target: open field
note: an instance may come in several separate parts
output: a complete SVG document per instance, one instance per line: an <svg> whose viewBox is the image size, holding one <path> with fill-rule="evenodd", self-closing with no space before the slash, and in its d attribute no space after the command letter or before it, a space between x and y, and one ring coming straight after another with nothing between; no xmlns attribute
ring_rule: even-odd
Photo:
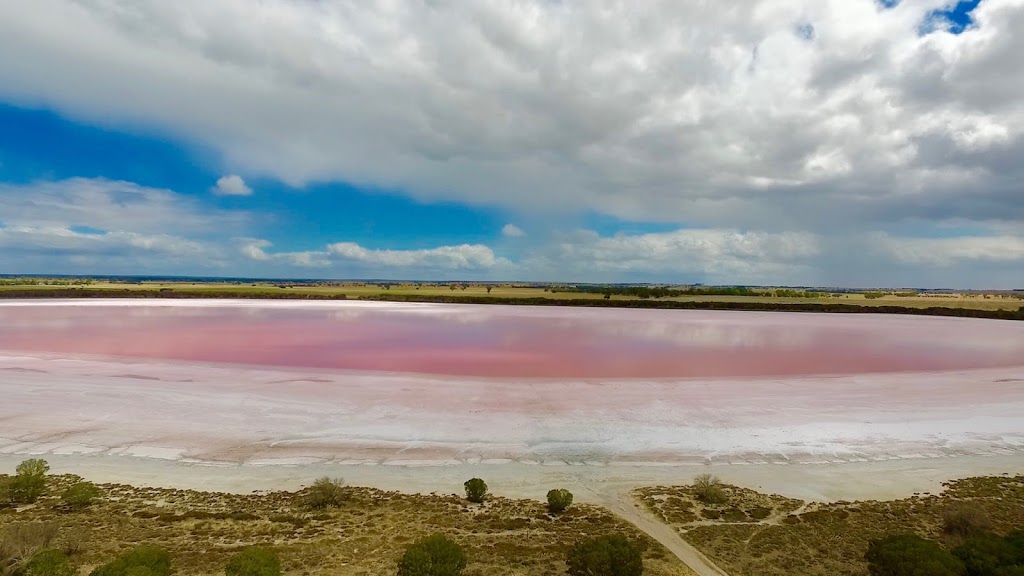
<svg viewBox="0 0 1024 576"><path fill-rule="evenodd" d="M496 300L541 298L556 301L581 300L603 300L601 293L554 291L546 288L516 284L447 283L441 284L392 283L386 289L382 283L347 282L322 285L299 283L166 282L128 283L95 281L84 286L0 284L0 297L32 297L34 292L43 297L48 292L59 292L65 297L75 293L63 294L68 291L109 293L112 298L127 292L163 291L165 298L176 294L214 297L297 298L303 297L390 298L414 297L419 298L483 298ZM904 296L895 292L868 299L863 293L838 293L809 298L800 297L704 295L660 298L656 301L741 303L750 304L811 304L826 305L843 304L874 307L893 306L912 308L944 307L983 310L1017 310L1024 305L1023 294L993 293L933 293ZM635 301L641 298L627 295L614 295L613 301Z"/></svg>
<svg viewBox="0 0 1024 576"><path fill-rule="evenodd" d="M49 476L47 494L35 504L17 509L0 507L0 534L12 525L43 521L59 526L57 542L61 545L77 544L81 549L73 558L84 568L91 569L126 549L144 543L166 548L172 555L175 572L191 576L221 574L230 555L251 544L273 547L280 555L286 575L365 575L394 574L398 558L413 541L436 532L444 533L464 547L469 561L465 574L471 576L526 574L551 575L565 573L564 557L571 544L589 537L614 533L626 534L644 547L645 575L686 576L691 572L658 543L600 507L579 503L560 515L550 516L540 501L495 497L480 505L468 503L461 495L461 485L450 486L444 495L416 495L365 488L348 488L349 501L338 508L311 510L305 506L299 493L279 491L245 495L162 488L138 488L123 484L101 484L102 495L93 506L77 512L61 508L59 495L77 476Z"/></svg>
<svg viewBox="0 0 1024 576"><path fill-rule="evenodd" d="M959 542L957 538L943 533L943 513L954 506L963 505L979 510L990 520L992 532L1003 534L1024 525L1024 476L980 477L947 482L942 493L916 493L910 497L892 501L880 500L820 503L760 493L735 486L723 486L727 499L721 504L703 504L692 486L640 488L633 493L664 522L675 527L686 540L693 544L732 576L863 576L868 573L864 556L870 540L888 535L910 533L938 541L951 548Z"/></svg>

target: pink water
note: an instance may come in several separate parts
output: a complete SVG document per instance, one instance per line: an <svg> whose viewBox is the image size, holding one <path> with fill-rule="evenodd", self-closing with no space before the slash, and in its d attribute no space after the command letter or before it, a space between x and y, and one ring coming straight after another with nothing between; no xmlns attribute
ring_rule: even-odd
<svg viewBox="0 0 1024 576"><path fill-rule="evenodd" d="M692 311L617 310L483 306L327 304L235 303L228 305L121 303L114 305L92 302L81 305L62 303L0 304L0 350L94 355L298 367L505 377L625 378L769 376L967 369L1024 365L1024 323L949 318Z"/></svg>

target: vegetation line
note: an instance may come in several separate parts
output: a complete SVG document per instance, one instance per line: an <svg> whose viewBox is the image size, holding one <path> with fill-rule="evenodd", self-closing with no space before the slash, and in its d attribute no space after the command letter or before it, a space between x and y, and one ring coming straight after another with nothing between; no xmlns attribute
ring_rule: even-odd
<svg viewBox="0 0 1024 576"><path fill-rule="evenodd" d="M892 306L888 305L870 306L840 303L831 303L703 301L681 301L638 299L617 299L519 297L385 293L358 296L358 300L369 301L475 304L488 304L662 309L768 311L826 313L904 314L915 315L982 318L1008 320L1024 320L1024 305L1016 310L1000 309L985 309L937 306L927 307ZM244 299L347 300L345 293L282 292L179 289L126 289L56 288L43 290L28 288L0 290L0 299L75 298L167 298L180 299L203 298Z"/></svg>

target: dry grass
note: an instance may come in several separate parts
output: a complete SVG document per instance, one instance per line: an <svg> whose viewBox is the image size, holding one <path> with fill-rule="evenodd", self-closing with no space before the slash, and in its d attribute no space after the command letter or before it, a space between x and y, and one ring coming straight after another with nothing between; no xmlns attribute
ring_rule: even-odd
<svg viewBox="0 0 1024 576"><path fill-rule="evenodd" d="M60 505L59 494L78 477L49 477L47 492L34 507L0 509L0 530L31 523L49 522L59 527L55 538L63 547L80 549L74 560L87 568L105 562L123 550L146 542L169 549L178 575L221 575L230 556L245 546L270 546L280 554L286 575L349 575L394 574L399 557L412 542L435 532L445 533L465 548L469 561L466 576L497 576L517 574L565 574L564 556L571 545L584 538L621 532L642 543L648 576L689 574L686 568L660 545L600 507L578 505L556 517L548 515L543 502L495 497L480 505L470 505L459 495L410 495L365 488L348 488L348 500L339 507L312 511L305 504L305 493L276 492L264 494L238 495L100 484L104 495L90 508L74 512Z"/></svg>
<svg viewBox="0 0 1024 576"><path fill-rule="evenodd" d="M634 492L641 501L733 576L865 576L868 570L863 558L870 540L889 534L913 533L954 546L961 536L945 533L944 521L952 511L970 510L971 522L982 517L995 532L1004 533L1024 524L1024 476L967 479L948 483L942 495L919 495L896 501L839 502L830 504L808 503L773 495L766 495L727 485L722 486L729 497L728 503L720 506L708 506L699 501L693 487L646 488Z"/></svg>

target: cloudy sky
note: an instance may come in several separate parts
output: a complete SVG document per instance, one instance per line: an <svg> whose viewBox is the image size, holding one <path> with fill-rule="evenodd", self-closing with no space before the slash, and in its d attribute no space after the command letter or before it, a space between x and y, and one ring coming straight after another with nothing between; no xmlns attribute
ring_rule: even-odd
<svg viewBox="0 0 1024 576"><path fill-rule="evenodd" d="M321 278L494 279L936 287L1024 288L1024 0L744 0L586 1L566 0L5 0L0 9L0 273L152 274Z"/></svg>

